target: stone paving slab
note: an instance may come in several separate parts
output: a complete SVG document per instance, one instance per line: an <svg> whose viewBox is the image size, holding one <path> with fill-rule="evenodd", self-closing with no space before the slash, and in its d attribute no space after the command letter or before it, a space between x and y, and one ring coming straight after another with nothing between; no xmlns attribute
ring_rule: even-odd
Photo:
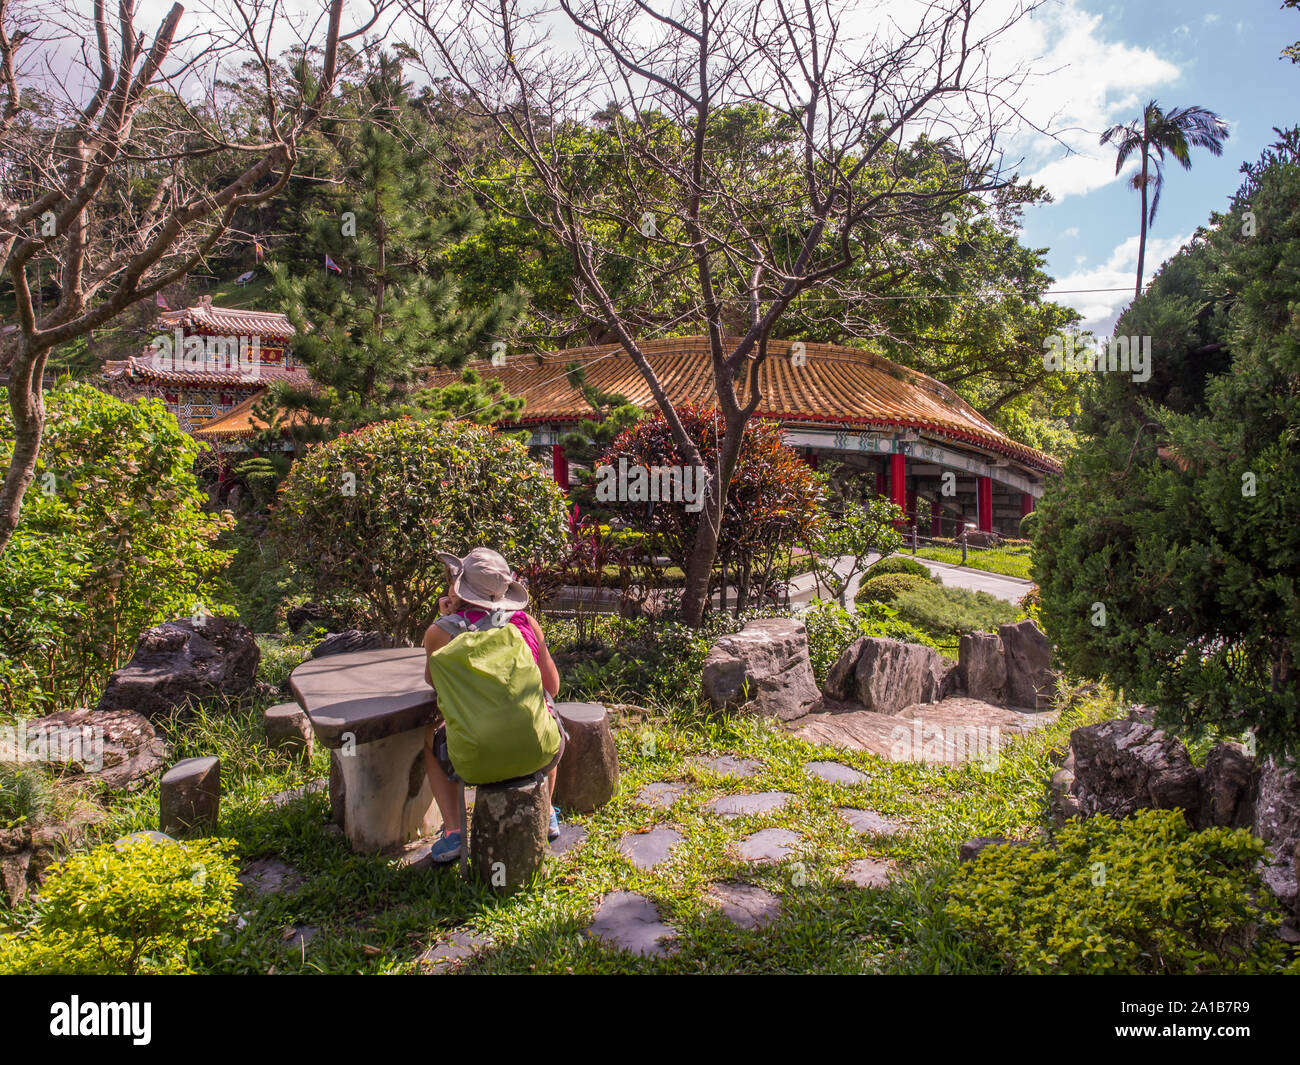
<svg viewBox="0 0 1300 1065"><path fill-rule="evenodd" d="M807 774L828 782L853 785L866 783L870 778L866 773L838 762L832 761L813 761L805 764L804 769Z"/></svg>
<svg viewBox="0 0 1300 1065"><path fill-rule="evenodd" d="M895 835L905 831L904 826L899 823L871 810L842 807L837 811L853 830L862 835Z"/></svg>
<svg viewBox="0 0 1300 1065"><path fill-rule="evenodd" d="M255 895L262 896L292 890L303 883L304 877L297 869L278 859L265 858L252 861L243 867L237 876L238 881Z"/></svg>
<svg viewBox="0 0 1300 1065"><path fill-rule="evenodd" d="M799 834L789 830L780 828L765 828L745 838L738 844L737 851L742 859L753 862L778 862L786 859L788 848L800 840Z"/></svg>
<svg viewBox="0 0 1300 1065"><path fill-rule="evenodd" d="M299 952L318 935L320 930L317 926L306 925L304 926L290 926L284 933L283 940L286 947Z"/></svg>
<svg viewBox="0 0 1300 1065"><path fill-rule="evenodd" d="M667 860L673 847L680 843L683 838L681 833L673 826L656 826L647 832L626 834L620 839L619 850L637 869L648 870Z"/></svg>
<svg viewBox="0 0 1300 1065"><path fill-rule="evenodd" d="M892 863L877 859L868 858L855 861L848 867L845 879L859 888L869 888L876 889L886 887L895 870Z"/></svg>
<svg viewBox="0 0 1300 1065"><path fill-rule="evenodd" d="M665 956L676 934L672 928L661 921L658 909L650 899L630 891L616 891L608 894L601 900L588 933L612 946L645 956L660 957Z"/></svg>
<svg viewBox="0 0 1300 1065"><path fill-rule="evenodd" d="M778 896L758 886L736 881L724 881L710 886L705 896L705 901L716 908L730 921L738 927L746 929L758 929L771 923L779 917L781 904Z"/></svg>
<svg viewBox="0 0 1300 1065"><path fill-rule="evenodd" d="M441 975L458 968L461 962L471 957L481 948L489 944L489 938L480 934L467 932L457 932L426 950L417 960L418 970L429 975Z"/></svg>
<svg viewBox="0 0 1300 1065"><path fill-rule="evenodd" d="M642 787L635 796L635 801L640 804L660 809L668 809L683 795L690 789L687 783L660 781L650 783Z"/></svg>
<svg viewBox="0 0 1300 1065"><path fill-rule="evenodd" d="M707 808L712 812L728 819L765 813L780 809L790 800L792 794L782 791L772 791L755 793L742 793L722 796L709 803Z"/></svg>
<svg viewBox="0 0 1300 1065"><path fill-rule="evenodd" d="M559 836L554 840L547 842L551 854L556 856L560 855L573 848L581 845L587 837L587 831L584 827L568 823L561 822Z"/></svg>
<svg viewBox="0 0 1300 1065"><path fill-rule="evenodd" d="M270 806L281 807L308 795L328 791L328 781L322 778L307 782L303 787L290 789L274 793L265 800Z"/></svg>
<svg viewBox="0 0 1300 1065"><path fill-rule="evenodd" d="M748 778L757 774L761 767L756 760L725 754L718 756L701 757L695 760L694 764L718 775L742 778Z"/></svg>

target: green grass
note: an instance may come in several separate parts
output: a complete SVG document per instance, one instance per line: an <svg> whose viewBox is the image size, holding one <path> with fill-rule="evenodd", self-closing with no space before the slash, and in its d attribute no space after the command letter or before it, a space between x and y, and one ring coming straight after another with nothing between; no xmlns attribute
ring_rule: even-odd
<svg viewBox="0 0 1300 1065"><path fill-rule="evenodd" d="M199 971L215 973L412 973L421 952L458 928L487 934L492 944L462 968L472 972L957 972L987 969L988 963L971 955L942 918L943 888L960 842L975 835L1029 836L1045 816L1045 783L1072 726L1119 712L1112 699L1096 695L1071 710L1061 722L1011 746L993 770L890 763L870 754L814 747L762 721L670 712L621 720L614 726L623 778L614 800L595 813L571 818L589 833L583 844L548 863L530 887L505 900L461 878L456 868L404 870L389 858L355 855L329 822L326 795L310 793L278 808L266 801L271 794L327 776L327 755L319 751L311 765L302 767L264 748L258 707L210 711L170 729L175 757L218 754L224 767L221 834L234 839L242 861L271 856L293 865L305 878L297 888L279 895L254 896L241 889L235 905L242 924L196 959ZM640 958L613 950L584 934L601 894L624 888L652 898L678 934L677 949L666 959ZM758 884L781 897L782 915L762 932L737 930L705 904L707 885L727 878ZM617 850L622 835L661 823L675 824L685 837L667 862L649 872L635 869ZM792 860L768 868L736 861L730 849L744 835L769 825L792 829L802 839ZM726 822L705 811L706 803L725 792L787 790L795 796L780 812ZM117 801L102 838L157 826L157 788ZM866 856L893 859L901 873L888 891L861 890L840 880L847 862ZM894 838L856 837L834 812L842 804L870 808L904 823L910 831ZM690 763L704 753L729 753L757 760L761 773L747 780L718 777ZM871 775L860 787L832 784L806 776L802 765L815 758L835 758ZM658 812L632 801L641 785L676 779L693 785L670 811ZM287 929L307 924L320 930L306 948L287 945Z"/></svg>
<svg viewBox="0 0 1300 1065"><path fill-rule="evenodd" d="M968 568L978 569L1028 580L1032 579L1031 574L1031 547L1027 543L992 549L968 548L966 564ZM918 549L916 557L960 565L963 561L960 547L933 546Z"/></svg>

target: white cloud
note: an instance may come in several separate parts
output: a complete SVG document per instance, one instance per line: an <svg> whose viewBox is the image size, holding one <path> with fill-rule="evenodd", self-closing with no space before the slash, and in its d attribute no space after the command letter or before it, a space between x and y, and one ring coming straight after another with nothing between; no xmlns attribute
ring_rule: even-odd
<svg viewBox="0 0 1300 1065"><path fill-rule="evenodd" d="M1136 271L1139 238L1134 234L1115 247L1103 264L1090 268L1083 267L1081 261L1076 259L1077 270L1057 280L1052 287L1054 294L1048 297L1059 304L1074 307L1083 317L1082 326L1100 337L1109 335L1120 312L1132 300ZM1158 270L1161 264L1190 239L1190 233L1166 238L1148 238L1144 269L1144 286ZM1084 290L1117 290L1113 291L1088 291Z"/></svg>
<svg viewBox="0 0 1300 1065"><path fill-rule="evenodd" d="M1076 226L1071 226L1062 231L1061 237L1065 238L1076 237L1080 235L1080 228Z"/></svg>

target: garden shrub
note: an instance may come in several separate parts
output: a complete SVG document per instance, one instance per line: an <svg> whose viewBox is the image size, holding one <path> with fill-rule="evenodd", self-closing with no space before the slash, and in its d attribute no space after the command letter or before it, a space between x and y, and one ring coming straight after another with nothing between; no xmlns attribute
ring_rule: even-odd
<svg viewBox="0 0 1300 1065"><path fill-rule="evenodd" d="M957 928L1007 969L1024 974L1065 973L1185 974L1262 972L1279 968L1283 948L1270 929L1277 922L1256 867L1265 846L1247 830L1216 828L1194 833L1180 810L1148 810L1122 822L1103 815L1069 822L1050 844L992 846L958 869L950 884L945 912Z"/></svg>
<svg viewBox="0 0 1300 1065"><path fill-rule="evenodd" d="M1022 614L1017 605L983 592L939 585L923 581L915 581L911 586L900 590L891 603L899 618L930 634L942 643L950 643L961 634L976 631L996 631L1001 624L1014 622Z"/></svg>
<svg viewBox="0 0 1300 1065"><path fill-rule="evenodd" d="M815 678L819 686L824 684L831 667L848 645L861 636L882 637L937 647L928 635L896 617L894 611L880 603L864 603L853 614L833 601L816 600L798 617L804 622L808 633L810 658Z"/></svg>
<svg viewBox="0 0 1300 1065"><path fill-rule="evenodd" d="M17 712L35 714L93 702L105 678L133 652L140 632L168 619L192 616L199 607L212 614L225 612L216 581L230 554L213 548L213 540L231 524L229 518L204 512L205 498L192 469L202 446L181 430L159 399L128 404L83 383L55 389L46 395L47 415L34 483L25 496L18 529L0 557L0 702ZM6 461L13 444L12 424L6 407L0 414L0 462Z"/></svg>
<svg viewBox="0 0 1300 1065"><path fill-rule="evenodd" d="M435 551L464 554L475 545L499 551L517 571L534 562L556 562L565 548L567 531L566 500L548 471L532 461L525 446L514 438L474 423L401 420L374 424L312 448L296 462L282 486L272 523L280 557L293 565L296 577L320 602L341 594L361 599L367 625L398 641L417 643L436 613L435 602L445 589L445 570Z"/></svg>
<svg viewBox="0 0 1300 1065"><path fill-rule="evenodd" d="M13 827L23 824L31 825L40 821L50 805L50 792L47 780L41 770L35 766L0 762L0 829Z"/></svg>
<svg viewBox="0 0 1300 1065"><path fill-rule="evenodd" d="M939 577L932 573L929 568L914 559L895 555L879 560L866 570L864 580L870 580L883 575L899 573L913 575L935 583L942 583Z"/></svg>
<svg viewBox="0 0 1300 1065"><path fill-rule="evenodd" d="M189 973L192 951L217 934L230 915L237 882L232 840L208 840L185 842L138 837L119 844L108 843L70 857L50 871L42 886L34 926L24 933L0 936L0 974L36 973L86 974Z"/></svg>
<svg viewBox="0 0 1300 1065"><path fill-rule="evenodd" d="M891 603L903 592L918 585L928 583L928 579L908 573L887 573L862 581L855 598L855 603L859 605L874 603Z"/></svg>

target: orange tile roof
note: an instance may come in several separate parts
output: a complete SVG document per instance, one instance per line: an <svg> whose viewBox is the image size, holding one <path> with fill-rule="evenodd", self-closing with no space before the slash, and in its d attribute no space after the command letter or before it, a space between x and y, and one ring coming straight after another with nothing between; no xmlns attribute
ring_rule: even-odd
<svg viewBox="0 0 1300 1065"><path fill-rule="evenodd" d="M192 434L196 439L213 440L228 440L248 437L267 427L266 422L256 416L253 409L257 402L265 395L265 390L251 396L216 418L195 429ZM299 425L304 423L304 417L297 412L292 412L285 420L288 425Z"/></svg>
<svg viewBox="0 0 1300 1065"><path fill-rule="evenodd" d="M790 359L790 341L770 341L768 357L758 373L763 397L755 416L776 419L787 425L817 423L849 427L905 427L982 446L1040 471L1060 472L1061 466L1048 455L1010 439L953 390L929 376L861 350L832 345L805 343L806 364L797 367ZM591 408L567 380L565 368L574 361L586 369L586 383L608 393L620 394L637 406L653 410L656 405L644 378L619 344L550 352L543 356L515 355L502 367L483 360L470 364L484 379L499 379L508 393L526 400L520 423L572 422L591 417ZM705 336L646 341L641 347L671 402L715 406L711 361ZM428 385L440 388L459 379L459 372L437 371L430 373Z"/></svg>
<svg viewBox="0 0 1300 1065"><path fill-rule="evenodd" d="M257 335L265 338L290 339L295 335L295 330L284 313L216 307L211 304L210 299L205 299L202 303L190 307L164 311L159 316L160 323L167 327L203 330L222 335Z"/></svg>
<svg viewBox="0 0 1300 1065"><path fill-rule="evenodd" d="M299 386L308 386L312 381L306 368L297 367L290 369L270 364L258 364L251 370L191 370L161 369L153 365L153 355L143 357L131 356L124 360L104 362L104 373L111 377L125 376L126 378L166 384L202 386L254 386L276 381L286 381Z"/></svg>

